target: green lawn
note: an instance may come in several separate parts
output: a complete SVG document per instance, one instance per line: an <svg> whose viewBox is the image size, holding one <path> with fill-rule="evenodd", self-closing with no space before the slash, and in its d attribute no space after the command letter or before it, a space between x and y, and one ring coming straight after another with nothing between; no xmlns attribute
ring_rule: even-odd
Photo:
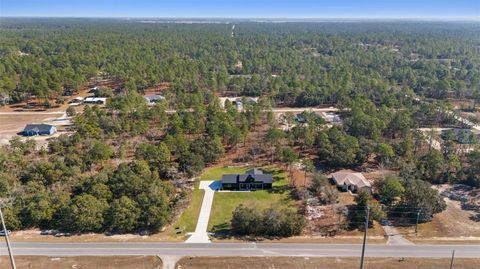
<svg viewBox="0 0 480 269"><path fill-rule="evenodd" d="M204 181L205 180L221 180L222 175L225 174L236 174L245 173L248 169L249 171L250 167L225 167L219 166L221 167L213 167L206 169L202 175L201 174L200 180Z"/></svg>
<svg viewBox="0 0 480 269"><path fill-rule="evenodd" d="M282 206L294 208L294 202L290 196L290 189L288 186L288 182L286 173L274 167L271 166L262 168L265 172L272 173L274 177L273 190L266 190L247 192L217 192L215 195L209 222L209 231L220 233L226 233L230 228L230 222L234 209L241 204L255 204L258 208L263 209L275 204Z"/></svg>
<svg viewBox="0 0 480 269"><path fill-rule="evenodd" d="M191 201L188 207L182 214L179 219L174 225L174 227L179 227L183 233L179 236L183 236L189 232L194 232L198 219L204 195L204 190L198 189L198 182L197 182L193 191ZM199 180L220 180L223 174L232 173L243 173L250 168L247 167L210 167L212 168L207 168L201 176ZM173 237L178 237L176 234L176 230L173 230Z"/></svg>
<svg viewBox="0 0 480 269"><path fill-rule="evenodd" d="M181 236L184 236L185 233L192 232L195 230L203 199L204 195L204 190L194 189L192 195L191 201L187 209L184 211L174 227L180 227L181 231L183 232Z"/></svg>
<svg viewBox="0 0 480 269"><path fill-rule="evenodd" d="M254 203L260 208L266 208L274 204L278 204L281 206L294 207L294 203L290 196L290 189L288 186L287 173L274 166L269 166L261 168L264 172L273 174L274 181L272 190L266 190L250 192L216 192L215 195L209 222L209 231L222 232L228 231L233 210L240 204L245 204ZM183 212L180 218L173 227L179 227L183 231L182 236L186 233L195 231L195 229L204 195L204 191L198 189L198 182L192 194L191 202L187 209ZM212 167L205 170L199 180L220 180L223 174L245 173L251 167ZM177 237L176 234L172 234Z"/></svg>

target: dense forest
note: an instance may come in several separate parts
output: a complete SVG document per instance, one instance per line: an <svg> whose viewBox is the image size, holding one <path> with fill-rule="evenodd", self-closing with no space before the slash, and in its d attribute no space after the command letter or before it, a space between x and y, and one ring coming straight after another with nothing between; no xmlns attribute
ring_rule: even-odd
<svg viewBox="0 0 480 269"><path fill-rule="evenodd" d="M159 230L169 223L188 193L184 188L188 179L195 177L206 167L242 145L250 156L265 155L273 162L282 162L288 165L301 160L307 167L314 166L308 156L315 155L315 165L325 171L343 168L358 168L368 162L397 171L399 177L379 182L377 198L390 206L395 200L397 207L424 208L422 221L427 221L446 206L429 184L460 182L480 187L480 155L478 149L468 152L458 152L453 137L447 137L441 149L432 148L424 134L417 128L444 125L464 128L453 116L446 98L480 100L480 31L477 23L403 22L285 23L236 22L232 33L232 23L144 23L133 20L80 19L0 19L0 95L18 103L31 97L50 98L63 94L64 89L80 89L98 78L121 81L123 90L110 98L107 107L88 106L74 117L74 133L51 141L46 149L36 150L34 141L12 140L10 146L0 148L0 197L9 198L5 214L12 229L39 227L74 232L109 232L118 233ZM293 128L281 131L270 108L274 106L317 106L334 105L342 109L343 124L332 127L314 115L304 114L305 122L299 125L289 113L284 118ZM142 97L143 90L162 82L170 82L166 101L149 108ZM243 112L227 102L223 109L217 97L222 96L261 96L258 103L246 104ZM325 188L325 179L319 179L308 191L330 203L336 197ZM274 211L256 212L244 207L235 210L239 219ZM369 195L358 197L357 205L381 208ZM240 234L275 233L272 229L253 231L238 224ZM294 217L285 219L282 225L297 226L303 221ZM246 141L253 130L260 141ZM300 229L292 229L291 234L298 234ZM392 195L391 188L399 190Z"/></svg>
<svg viewBox="0 0 480 269"><path fill-rule="evenodd" d="M141 23L134 20L85 19L14 19L2 18L0 30L0 94L7 95L17 102L32 96L47 97L63 92L63 88L80 88L91 78L101 75L122 80L127 85L141 90L163 81L172 82L174 90L178 93L199 89L239 95L270 96L275 102L301 106L344 103L353 96L363 94L378 104L395 105L401 96L412 94L441 99L450 96L479 98L480 75L478 67L480 63L479 28L477 23L403 22L274 23L236 22L233 34L232 24L224 23L211 24Z"/></svg>

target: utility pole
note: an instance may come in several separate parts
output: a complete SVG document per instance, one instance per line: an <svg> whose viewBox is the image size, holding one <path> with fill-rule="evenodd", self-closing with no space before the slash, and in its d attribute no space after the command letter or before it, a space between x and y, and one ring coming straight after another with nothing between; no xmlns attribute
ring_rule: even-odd
<svg viewBox="0 0 480 269"><path fill-rule="evenodd" d="M369 213L370 209L367 205L366 208L366 213L365 228L363 242L362 248L361 259L360 269L364 269L364 260L366 244L368 228L369 224Z"/></svg>
<svg viewBox="0 0 480 269"><path fill-rule="evenodd" d="M454 251L453 249L452 254L451 260L450 269L453 269L453 264L454 260L455 250Z"/></svg>
<svg viewBox="0 0 480 269"><path fill-rule="evenodd" d="M415 232L415 233L418 238L418 227L420 212L422 210L418 210L417 213L416 221Z"/></svg>
<svg viewBox="0 0 480 269"><path fill-rule="evenodd" d="M3 215L3 213L0 206L0 218L2 223L4 234L5 232L5 238L8 250L10 260L12 268L12 269L16 269L16 267L12 251L10 243L8 236L8 231L7 231Z"/></svg>

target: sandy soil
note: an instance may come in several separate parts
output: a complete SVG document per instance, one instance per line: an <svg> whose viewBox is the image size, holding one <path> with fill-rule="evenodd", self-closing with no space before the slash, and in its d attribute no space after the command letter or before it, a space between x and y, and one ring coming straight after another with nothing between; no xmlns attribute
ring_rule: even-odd
<svg viewBox="0 0 480 269"><path fill-rule="evenodd" d="M177 264L177 268L188 269L265 269L269 268L282 269L333 269L358 268L360 263L359 258L315 258L293 257L250 257L246 259L242 257L217 258L215 257L192 257L181 259ZM408 258L404 260L400 260L395 258L366 258L365 263L365 268L392 269L417 268L428 269L449 268L450 264L450 259L428 259ZM454 263L455 268L472 269L480 267L480 259L456 259Z"/></svg>
<svg viewBox="0 0 480 269"><path fill-rule="evenodd" d="M32 123L44 123L51 124L59 126L69 123L65 121L58 121L57 119L61 118L64 119L66 115L62 112L55 114L36 113L34 114L22 114L22 112L17 112L19 113L4 115L6 114L0 114L0 145L6 145L12 137L16 136L18 132L22 131L27 124ZM59 136L63 132L59 132L52 136L39 136L31 137L29 138L38 141L38 144L45 144L47 139L52 137ZM57 129L61 129L60 127Z"/></svg>
<svg viewBox="0 0 480 269"><path fill-rule="evenodd" d="M417 242L426 241L430 242L434 241L445 242L454 242L473 241L480 242L480 222L475 222L469 218L474 215L475 212L461 209L460 202L451 200L447 198L445 198L447 205L447 209L439 214L435 215L431 222L419 225L419 236L415 238L414 231L414 227L402 227L398 229L403 233L408 234L408 239Z"/></svg>
<svg viewBox="0 0 480 269"><path fill-rule="evenodd" d="M155 242L176 241L169 238L168 230L164 232L162 232L155 234L142 236L140 235L132 234L114 235L108 236L103 234L99 234L91 233L78 235L64 236L57 237L52 235L41 235L40 230L36 229L19 231L12 232L10 237L11 241L18 242Z"/></svg>
<svg viewBox="0 0 480 269"><path fill-rule="evenodd" d="M162 269L162 262L158 257L150 256L126 256L104 257L91 256L77 257L57 257L35 256L16 256L15 259L16 265L18 269L63 269L67 268L84 269L133 269ZM0 268L10 268L10 263L7 256L0 256Z"/></svg>

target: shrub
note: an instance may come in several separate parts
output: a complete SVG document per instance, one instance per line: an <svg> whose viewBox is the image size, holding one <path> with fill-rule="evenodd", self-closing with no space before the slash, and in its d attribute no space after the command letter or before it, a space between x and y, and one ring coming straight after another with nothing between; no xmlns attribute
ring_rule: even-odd
<svg viewBox="0 0 480 269"><path fill-rule="evenodd" d="M235 234L240 235L266 236L283 237L287 237L300 234L305 226L305 219L292 210L273 206L261 211L256 208L255 205L249 206L240 205L234 210L231 222L232 229Z"/></svg>

